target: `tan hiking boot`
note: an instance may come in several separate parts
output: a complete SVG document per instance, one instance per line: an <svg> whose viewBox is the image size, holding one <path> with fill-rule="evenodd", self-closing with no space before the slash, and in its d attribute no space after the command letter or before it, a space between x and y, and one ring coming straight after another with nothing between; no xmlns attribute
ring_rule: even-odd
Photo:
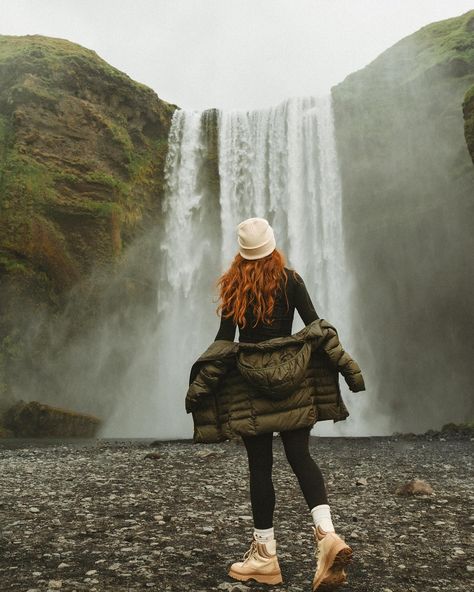
<svg viewBox="0 0 474 592"><path fill-rule="evenodd" d="M253 579L258 582L272 585L283 583L281 572L276 553L276 543L275 539L267 543L259 543L254 532L252 542L250 548L243 556L243 561L236 562L232 564L229 570L228 575L233 578L242 581Z"/></svg>
<svg viewBox="0 0 474 592"><path fill-rule="evenodd" d="M312 588L313 592L317 589L321 592L328 592L335 589L340 585L347 582L347 575L344 568L352 561L353 550L335 532L329 531L324 531L320 526L316 527L312 526L317 547L315 555L317 562L317 568L313 579Z"/></svg>

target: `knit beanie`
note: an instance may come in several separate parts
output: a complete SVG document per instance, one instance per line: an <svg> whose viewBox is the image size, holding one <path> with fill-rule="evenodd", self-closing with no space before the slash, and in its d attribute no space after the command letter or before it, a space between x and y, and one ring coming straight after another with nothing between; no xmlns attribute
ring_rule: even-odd
<svg viewBox="0 0 474 592"><path fill-rule="evenodd" d="M253 260L265 257L271 253L275 248L276 244L273 230L268 221L263 218L254 217L242 221L237 227L239 250L241 256L246 259Z"/></svg>

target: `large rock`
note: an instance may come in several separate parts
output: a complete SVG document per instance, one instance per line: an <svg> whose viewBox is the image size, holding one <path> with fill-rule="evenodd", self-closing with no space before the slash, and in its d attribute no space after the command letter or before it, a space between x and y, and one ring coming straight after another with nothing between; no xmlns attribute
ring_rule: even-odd
<svg viewBox="0 0 474 592"><path fill-rule="evenodd" d="M20 401L8 409L4 415L3 422L6 428L12 432L15 437L81 437L85 438L94 437L101 424L100 419L90 414L80 413L62 408L49 406L35 401L28 402Z"/></svg>
<svg viewBox="0 0 474 592"><path fill-rule="evenodd" d="M462 16L431 24L397 43L363 69L350 75L333 89L336 135L343 184L343 221L349 262L356 284L352 306L356 352L373 395L368 422L376 426L376 418L381 416L392 429L419 431L450 421L462 422L474 418L474 401L472 397L473 367L469 346L474 326L474 311L472 306L474 250L474 169L466 142L467 137L472 152L471 101L465 102L466 136L464 132L463 103L467 91L474 83L474 10Z"/></svg>

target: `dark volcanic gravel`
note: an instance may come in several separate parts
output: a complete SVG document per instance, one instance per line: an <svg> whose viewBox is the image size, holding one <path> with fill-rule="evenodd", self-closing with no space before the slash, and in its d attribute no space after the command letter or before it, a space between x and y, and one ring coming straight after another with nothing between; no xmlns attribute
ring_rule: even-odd
<svg viewBox="0 0 474 592"><path fill-rule="evenodd" d="M0 440L0 591L45 592L49 590L122 592L135 590L207 592L211 590L238 591L251 590L310 591L315 564L311 517L296 479L284 455L281 439L274 437L274 482L277 500L274 522L278 554L285 584L271 587L256 583L239 583L226 575L230 563L241 559L251 542L252 528L246 449L236 441L205 445L184 441L151 443L143 440L44 441ZM311 438L311 454L324 473L335 529L355 551L349 570L349 583L339 589L349 591L380 592L470 591L474 589L473 528L473 439L405 438L395 436L362 438ZM400 496L395 493L398 486L413 478L423 479L433 487L433 495Z"/></svg>

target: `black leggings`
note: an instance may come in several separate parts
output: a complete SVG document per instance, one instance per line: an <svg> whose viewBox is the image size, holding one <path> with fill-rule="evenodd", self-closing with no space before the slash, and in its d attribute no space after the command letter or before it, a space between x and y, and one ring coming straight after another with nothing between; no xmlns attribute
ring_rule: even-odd
<svg viewBox="0 0 474 592"><path fill-rule="evenodd" d="M272 449L273 439L273 431L255 436L242 436L248 456L250 475L250 493L254 525L258 529L266 529L273 527L273 515L275 504L275 494L272 479L273 453ZM299 482L303 494L310 510L317 505L328 503L324 479L320 469L311 456L309 450L309 435L311 427L293 430L281 431L280 434L288 461Z"/></svg>

